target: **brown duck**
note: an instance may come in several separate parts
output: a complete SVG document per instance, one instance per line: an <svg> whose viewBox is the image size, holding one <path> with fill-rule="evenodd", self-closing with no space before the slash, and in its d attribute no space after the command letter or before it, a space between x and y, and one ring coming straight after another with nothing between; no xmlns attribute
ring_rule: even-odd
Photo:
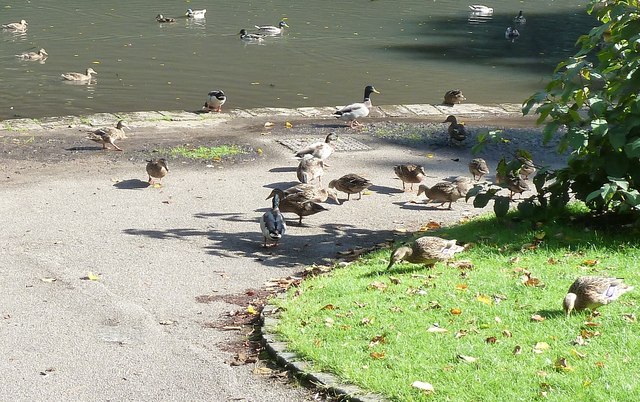
<svg viewBox="0 0 640 402"><path fill-rule="evenodd" d="M418 196L424 193L430 202L440 202L442 207L447 201L449 204L448 209L452 209L452 203L467 194L465 190L463 195L458 185L450 182L438 182L432 186L420 185L418 189Z"/></svg>
<svg viewBox="0 0 640 402"><path fill-rule="evenodd" d="M479 181L484 175L489 173L490 171L487 164L485 160L481 158L473 158L469 163L468 167L470 172L473 176L473 180Z"/></svg>
<svg viewBox="0 0 640 402"><path fill-rule="evenodd" d="M335 189L341 192L347 193L347 200L349 200L351 194L360 194L358 199L362 199L362 192L371 186L372 184L370 181L356 174L348 174L336 179L332 180L329 184L329 188Z"/></svg>
<svg viewBox="0 0 640 402"><path fill-rule="evenodd" d="M306 198L303 193L297 193L286 195L284 191L280 189L273 189L267 199L278 195L280 201L279 206L280 211L284 213L293 213L299 216L299 225L302 225L302 218L305 216L309 216L323 211L327 211L328 209L317 203Z"/></svg>
<svg viewBox="0 0 640 402"><path fill-rule="evenodd" d="M453 106L455 104L459 104L466 100L461 90L459 89L454 89L446 92L444 96L444 104L447 105Z"/></svg>
<svg viewBox="0 0 640 402"><path fill-rule="evenodd" d="M396 263L403 260L412 263L419 264L423 264L431 268L436 262L449 260L457 253L463 251L465 248L456 244L456 240L447 240L439 237L431 236L424 236L414 240L410 244L396 248L392 253L387 269L391 268Z"/></svg>
<svg viewBox="0 0 640 402"><path fill-rule="evenodd" d="M117 122L116 127L108 127L100 128L96 130L89 133L88 139L102 144L103 148L101 149L108 149L106 145L109 144L117 151L123 151L114 143L118 140L122 139L127 138L124 129L129 127L121 120Z"/></svg>
<svg viewBox="0 0 640 402"><path fill-rule="evenodd" d="M146 171L149 176L148 182L153 185L155 177L160 180L165 177L169 170L167 162L164 158L158 158L160 159L147 160Z"/></svg>
<svg viewBox="0 0 640 402"><path fill-rule="evenodd" d="M424 168L424 167L413 164L402 164L394 167L394 171L397 176L402 182L403 186L403 190L406 190L406 183L411 183L410 189L412 192L414 183L419 183L423 181L426 174Z"/></svg>
<svg viewBox="0 0 640 402"><path fill-rule="evenodd" d="M633 290L633 286L625 284L621 278L590 276L583 276L577 278L570 287L563 301L563 309L568 317L573 310L579 311L587 308L593 311L599 307L610 303L617 299L623 294Z"/></svg>

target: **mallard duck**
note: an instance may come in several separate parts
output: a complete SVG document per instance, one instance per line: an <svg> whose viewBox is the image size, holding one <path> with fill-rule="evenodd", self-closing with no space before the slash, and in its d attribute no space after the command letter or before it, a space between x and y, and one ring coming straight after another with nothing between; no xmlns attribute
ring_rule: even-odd
<svg viewBox="0 0 640 402"><path fill-rule="evenodd" d="M329 210L311 199L307 199L307 194L301 193L295 193L287 195L282 189L273 189L271 193L266 199L278 196L280 201L280 210L284 213L293 213L299 216L299 220L298 224L302 226L302 218L305 216L309 216L324 211Z"/></svg>
<svg viewBox="0 0 640 402"><path fill-rule="evenodd" d="M583 276L577 278L570 287L563 301L563 309L568 317L573 310L579 311L587 308L593 311L603 305L608 304L617 299L624 293L632 291L635 287L625 284L621 278L590 276Z"/></svg>
<svg viewBox="0 0 640 402"><path fill-rule="evenodd" d="M349 127L353 128L362 125L356 120L365 117L369 115L372 104L370 99L371 93L380 93L371 85L366 85L364 92L364 99L362 103L354 103L343 107L335 111L333 114L336 118L348 121L349 123Z"/></svg>
<svg viewBox="0 0 640 402"><path fill-rule="evenodd" d="M297 169L297 176L298 180L302 183L308 183L316 179L321 183L321 177L324 173L324 164L322 160L314 157L310 155L305 155L300 162Z"/></svg>
<svg viewBox="0 0 640 402"><path fill-rule="evenodd" d="M277 247L279 241L286 232L286 223L279 209L280 199L280 194L274 194L272 202L272 208L263 214L260 219L260 226L264 239L264 248L268 247L267 242L270 241L274 243L274 247Z"/></svg>
<svg viewBox="0 0 640 402"><path fill-rule="evenodd" d="M449 128L448 126L449 142L451 144L460 144L465 140L467 135L467 131L465 126L463 122L458 122L456 117L450 114L443 123L450 123Z"/></svg>
<svg viewBox="0 0 640 402"><path fill-rule="evenodd" d="M258 33L270 35L277 35L283 33L284 29L289 27L286 22L283 20L279 22L277 26L264 25L260 26L255 24L255 28L256 28Z"/></svg>
<svg viewBox="0 0 640 402"><path fill-rule="evenodd" d="M338 179L331 180L328 186L342 192L347 193L347 200L349 200L351 194L360 194L358 199L362 199L362 192L371 186L372 184L370 181L356 174L348 174L343 176Z"/></svg>
<svg viewBox="0 0 640 402"><path fill-rule="evenodd" d="M284 196L297 195L302 198L300 199L316 202L326 202L329 198L335 201L340 206L340 202L336 191L332 189L327 189L311 184L301 183L284 190Z"/></svg>
<svg viewBox="0 0 640 402"><path fill-rule="evenodd" d="M468 168L469 166L469 171L473 176L473 180L479 181L484 175L489 173L490 171L487 164L485 160L481 158L473 158L469 163Z"/></svg>
<svg viewBox="0 0 640 402"><path fill-rule="evenodd" d="M147 160L146 171L148 173L149 177L148 181L150 184L154 184L154 178L161 180L169 171L167 161L163 158Z"/></svg>
<svg viewBox="0 0 640 402"><path fill-rule="evenodd" d="M525 180L528 180L528 177L536 172L536 169L534 164L532 160L525 156L518 156L516 160L520 161L521 165L519 173L521 177Z"/></svg>
<svg viewBox="0 0 640 402"><path fill-rule="evenodd" d="M523 15L523 11L521 9L516 17L515 16L513 22L516 24L524 24L526 23L526 19Z"/></svg>
<svg viewBox="0 0 640 402"><path fill-rule="evenodd" d="M433 267L436 262L449 260L457 253L463 251L465 248L456 244L456 240L447 240L439 237L431 236L424 236L416 239L410 244L396 248L392 253L387 269L391 268L396 263L403 260L412 263L419 264L423 264L429 267Z"/></svg>
<svg viewBox="0 0 640 402"><path fill-rule="evenodd" d="M206 9L196 10L188 9L185 15L189 18L200 19L206 18L205 17L205 15L207 11Z"/></svg>
<svg viewBox="0 0 640 402"><path fill-rule="evenodd" d="M108 127L100 128L96 130L91 132L87 139L103 144L103 149L107 149L107 143L113 146L116 151L123 151L114 142L120 139L127 138L125 134L124 128L130 128L121 120L117 122L116 127Z"/></svg>
<svg viewBox="0 0 640 402"><path fill-rule="evenodd" d="M520 35L519 31L515 28L511 27L508 27L505 32L505 37L507 40L511 40L511 42L514 42Z"/></svg>
<svg viewBox="0 0 640 402"><path fill-rule="evenodd" d="M306 155L310 155L323 161L327 159L334 151L336 147L335 143L338 139L338 137L333 131L326 136L324 141L315 142L296 152L295 155L296 158L301 158Z"/></svg>
<svg viewBox="0 0 640 402"><path fill-rule="evenodd" d="M21 59L26 60L40 61L45 60L48 56L48 54L45 49L41 48L38 52L26 52L15 56Z"/></svg>
<svg viewBox="0 0 640 402"><path fill-rule="evenodd" d="M2 27L4 30L8 30L18 32L23 32L27 30L28 24L24 19L19 22L15 23L13 23L3 24Z"/></svg>
<svg viewBox="0 0 640 402"><path fill-rule="evenodd" d="M246 29L242 28L239 33L240 39L246 42L262 42L264 39L264 35L255 33L247 33Z"/></svg>
<svg viewBox="0 0 640 402"><path fill-rule="evenodd" d="M506 185L510 192L510 197L512 200L515 193L520 194L524 192L529 190L529 187L526 181L519 175L511 171L507 173L506 178Z"/></svg>
<svg viewBox="0 0 640 402"><path fill-rule="evenodd" d="M156 21L160 23L171 23L175 22L175 18L165 17L161 14L158 14L156 17Z"/></svg>
<svg viewBox="0 0 640 402"><path fill-rule="evenodd" d="M221 90L213 90L208 93L207 99L203 107L204 110L209 111L221 112L221 108L226 101L226 97L225 93Z"/></svg>
<svg viewBox="0 0 640 402"><path fill-rule="evenodd" d="M406 183L411 183L410 190L413 191L413 184L422 182L426 174L424 168L424 167L413 164L402 164L394 167L394 171L397 176L402 182L404 192L406 189Z"/></svg>
<svg viewBox="0 0 640 402"><path fill-rule="evenodd" d="M458 193L460 194L460 198L466 197L468 191L473 187L473 185L472 180L467 177L459 176L453 180L453 183L457 188Z"/></svg>
<svg viewBox="0 0 640 402"><path fill-rule="evenodd" d="M488 15L493 14L493 8L482 5L469 5L469 9L470 9L472 13L483 15Z"/></svg>
<svg viewBox="0 0 640 402"><path fill-rule="evenodd" d="M453 89L455 90L450 90L445 93L444 98L444 104L453 106L455 104L459 104L466 100L466 99L462 93L462 91L458 89Z"/></svg>
<svg viewBox="0 0 640 402"><path fill-rule="evenodd" d="M466 196L466 191L464 191L464 187L459 187L457 183L443 182L439 182L430 187L423 184L419 185L418 192L418 196L424 193L430 202L440 202L440 207L449 202L448 209L452 210L452 203L465 196L461 192L461 188Z"/></svg>
<svg viewBox="0 0 640 402"><path fill-rule="evenodd" d="M92 74L98 74L91 68L87 68L85 74L74 72L70 72L61 74L61 77L66 80L71 81L91 81L92 77Z"/></svg>

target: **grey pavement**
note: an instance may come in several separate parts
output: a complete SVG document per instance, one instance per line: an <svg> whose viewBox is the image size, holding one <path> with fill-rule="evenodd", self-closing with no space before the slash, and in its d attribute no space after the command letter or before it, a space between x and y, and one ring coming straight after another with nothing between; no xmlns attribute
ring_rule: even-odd
<svg viewBox="0 0 640 402"><path fill-rule="evenodd" d="M0 121L0 223L0 338L2 384L0 400L32 401L86 400L297 401L312 399L313 393L303 387L254 373L256 364L230 366L234 353L229 346L243 335L218 328L225 318L248 306L235 304L233 297L264 286L270 279L294 275L310 263L330 264L341 252L400 238L430 221L449 223L482 212L459 200L451 212L425 205L414 193L404 192L391 167L404 162L424 164L430 184L452 175L467 175L471 144L457 149L446 146L446 126L442 125L442 136L435 144L395 142L371 134L371 127L380 129L390 125L439 124L452 109L430 104L378 107L362 131L349 129L327 117L333 108L267 109L204 115L186 112L123 113L132 130L128 138L118 142L125 152L104 151L83 137L90 126L111 125L118 119L113 114L33 120ZM365 146L366 150L341 150L332 155L322 183L347 173L359 173L376 184L362 199L326 205L329 211L305 218L303 227L296 226L294 216L279 247L263 250L258 218L271 204L265 200L271 188L296 184L294 152L277 141L321 138L330 130ZM201 162L169 158L170 171L159 187L146 187L145 159L166 154L168 148L183 144L212 146L224 143L242 145L249 154L223 162ZM514 105L489 106L457 105L456 114L466 116L467 124L498 124L532 130L532 119L520 117ZM200 303L202 295L210 296L211 303ZM486 155L494 167L497 155ZM98 280L87 280L91 272Z"/></svg>

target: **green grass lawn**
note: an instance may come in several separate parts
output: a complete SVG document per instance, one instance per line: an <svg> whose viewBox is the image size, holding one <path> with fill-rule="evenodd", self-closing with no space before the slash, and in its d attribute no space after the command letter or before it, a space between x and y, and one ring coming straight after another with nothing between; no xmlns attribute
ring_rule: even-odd
<svg viewBox="0 0 640 402"><path fill-rule="evenodd" d="M636 320L640 288L624 295L616 302L599 309L600 315L592 316L587 310L565 318L561 302L573 280L580 275L602 275L623 277L628 284L640 286L638 233L632 229L606 233L588 229L569 222L521 222L484 217L458 226L420 234L454 238L463 243L473 242L476 246L456 256L455 264L438 264L432 269L402 262L385 273L390 250L374 252L347 266L303 281L299 289L291 289L286 298L274 301L282 310L278 331L296 353L312 362L314 369L335 373L344 380L394 400L477 401L527 401L541 399L560 401L640 401L640 328ZM431 383L435 391L427 392L411 387L414 381Z"/></svg>
<svg viewBox="0 0 640 402"><path fill-rule="evenodd" d="M203 146L195 147L179 146L172 148L169 152L171 156L181 156L192 159L197 159L219 161L221 158L245 153L241 148L236 145L222 145L211 147Z"/></svg>

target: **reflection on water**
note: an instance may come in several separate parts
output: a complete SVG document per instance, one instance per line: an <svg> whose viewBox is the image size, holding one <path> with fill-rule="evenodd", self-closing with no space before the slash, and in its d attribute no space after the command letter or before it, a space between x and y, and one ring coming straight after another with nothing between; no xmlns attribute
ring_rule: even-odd
<svg viewBox="0 0 640 402"><path fill-rule="evenodd" d="M0 32L0 119L10 118L143 110L198 110L211 89L223 89L229 98L227 108L276 107L295 107L345 104L361 100L361 88L370 83L382 92L377 104L418 103L438 103L448 89L461 88L470 103L519 102L543 86L558 61L575 52L574 41L591 28L594 20L585 14L586 0L544 0L533 2L491 1L491 15L470 11L468 1L380 0L328 1L301 0L223 1L203 0L187 3L195 9L209 9L206 18L186 18L184 6L169 0L90 2L82 0L41 0L34 2L7 0L0 23L28 20L27 32ZM281 36L268 37L256 45L240 40L238 33L244 26L250 33L255 25L275 25L284 18L289 26ZM59 75L66 71L82 71L89 66L99 72L99 78L77 89L65 84ZM505 40L505 31L522 8L528 22L518 27L518 41ZM44 47L50 55L42 65L17 58L17 54L36 51ZM176 19L171 23L158 23L157 14Z"/></svg>

